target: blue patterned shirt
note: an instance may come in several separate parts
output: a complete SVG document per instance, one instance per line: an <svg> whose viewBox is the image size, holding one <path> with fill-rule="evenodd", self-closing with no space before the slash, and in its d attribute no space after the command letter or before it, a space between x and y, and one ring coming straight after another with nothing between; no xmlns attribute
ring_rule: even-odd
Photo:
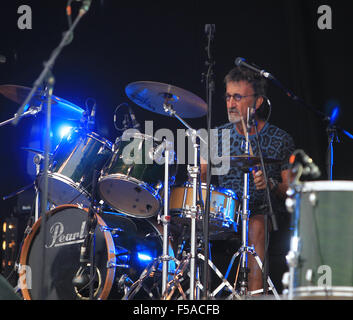
<svg viewBox="0 0 353 320"><path fill-rule="evenodd" d="M294 142L291 136L283 130L267 122L259 133L259 139L263 157L282 161L279 163L265 164L267 176L281 182L281 171L285 170L289 168L289 158L295 149ZM239 134L233 123L227 123L217 128L218 130L218 156L222 156L222 129L230 129L229 149L232 156L240 155L244 154L245 148L245 136ZM235 167L231 165L228 174L218 176L219 187L231 189L236 193L240 202L243 195L243 190L244 172L239 167ZM256 190L252 173L249 173L249 206L250 210L254 209L267 203L265 190ZM271 195L271 202L274 212L285 210L284 203L277 198ZM254 156L259 156L256 138L256 134L248 136L253 152ZM212 151L216 153L213 146Z"/></svg>

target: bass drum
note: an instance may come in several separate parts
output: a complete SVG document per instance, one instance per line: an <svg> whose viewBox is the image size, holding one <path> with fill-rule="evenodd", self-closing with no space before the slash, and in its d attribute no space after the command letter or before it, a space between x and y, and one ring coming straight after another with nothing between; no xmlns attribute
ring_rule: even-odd
<svg viewBox="0 0 353 320"><path fill-rule="evenodd" d="M82 209L75 205L62 205L52 210L47 213L45 246L43 251L42 231L40 227L41 223L41 217L34 225L29 235L25 238L20 257L20 287L24 299L29 300L42 299L43 295L45 300L84 300L89 299L89 288L81 289L74 286L72 282L80 266L80 249L86 235L86 223L88 215L88 209ZM155 225L147 219L136 219L127 217L117 213L105 213L97 216L97 224L95 232L95 265L96 275L94 283L94 299L123 299L126 284L130 285L137 280L144 269L156 258L163 254L162 236ZM142 291L135 299L150 299L146 292ZM44 275L42 273L41 261L44 261ZM152 281L159 282L159 277L154 277Z"/></svg>

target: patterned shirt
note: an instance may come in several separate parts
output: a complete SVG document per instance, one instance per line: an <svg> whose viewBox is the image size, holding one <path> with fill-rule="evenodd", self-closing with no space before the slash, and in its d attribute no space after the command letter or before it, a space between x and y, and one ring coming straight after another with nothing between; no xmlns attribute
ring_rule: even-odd
<svg viewBox="0 0 353 320"><path fill-rule="evenodd" d="M281 161L277 163L265 164L267 177L282 182L281 171L285 170L289 168L289 158L295 149L293 140L291 136L283 130L273 125L266 123L259 133L259 142L261 149L264 158L276 159ZM231 156L242 155L245 151L245 136L238 133L233 123L227 123L217 128L218 132L218 143L212 146L212 153L218 154L219 158L222 154L222 129L230 129L230 138L228 143L223 141L223 145L227 148L229 147L229 152ZM236 193L240 202L243 196L244 180L244 172L237 166L231 166L227 174L218 176L218 183L220 187L231 189ZM266 190L257 190L253 181L253 176L251 172L249 175L249 207L251 211L267 203L266 194ZM285 209L284 203L271 194L271 202L274 212L278 211L283 212ZM259 156L256 138L256 134L248 136L254 156ZM218 152L214 149L217 144Z"/></svg>

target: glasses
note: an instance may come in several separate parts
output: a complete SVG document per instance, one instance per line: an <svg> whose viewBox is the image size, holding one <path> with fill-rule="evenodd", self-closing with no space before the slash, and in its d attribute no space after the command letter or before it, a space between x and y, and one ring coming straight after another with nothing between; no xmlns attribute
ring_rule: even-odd
<svg viewBox="0 0 353 320"><path fill-rule="evenodd" d="M247 97L256 96L255 94L243 96L239 94L234 94L232 95L226 94L224 98L228 103L231 99L232 98L236 101L242 101L240 100Z"/></svg>

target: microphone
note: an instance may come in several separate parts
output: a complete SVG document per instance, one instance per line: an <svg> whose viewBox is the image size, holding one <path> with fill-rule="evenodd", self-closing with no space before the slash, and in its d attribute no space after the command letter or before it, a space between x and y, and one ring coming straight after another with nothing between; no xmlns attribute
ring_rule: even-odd
<svg viewBox="0 0 353 320"><path fill-rule="evenodd" d="M132 125L133 128L137 128L137 130L140 126L140 125L137 121L135 115L132 110L130 106L129 109L129 114L131 119Z"/></svg>
<svg viewBox="0 0 353 320"><path fill-rule="evenodd" d="M248 64L244 58L238 57L235 60L235 65L237 66L241 66L249 69L255 72L260 74L262 76L269 79L274 79L274 77L268 72L264 70L262 70L252 65Z"/></svg>
<svg viewBox="0 0 353 320"><path fill-rule="evenodd" d="M300 153L303 165L303 170L302 174L311 176L313 178L318 178L322 175L319 168L307 154L301 149L294 151L289 160L290 165L293 166L296 160L296 154Z"/></svg>
<svg viewBox="0 0 353 320"><path fill-rule="evenodd" d="M83 14L87 12L89 10L92 0L83 0L82 3L82 5L80 9L80 13ZM77 0L79 1L81 0Z"/></svg>
<svg viewBox="0 0 353 320"><path fill-rule="evenodd" d="M212 35L215 33L215 24L206 24L205 27L205 32L207 36L209 34Z"/></svg>
<svg viewBox="0 0 353 320"><path fill-rule="evenodd" d="M304 168L303 174L309 175L313 178L319 178L321 175L319 168L308 155L303 152L302 153L302 157L304 165L305 165Z"/></svg>

